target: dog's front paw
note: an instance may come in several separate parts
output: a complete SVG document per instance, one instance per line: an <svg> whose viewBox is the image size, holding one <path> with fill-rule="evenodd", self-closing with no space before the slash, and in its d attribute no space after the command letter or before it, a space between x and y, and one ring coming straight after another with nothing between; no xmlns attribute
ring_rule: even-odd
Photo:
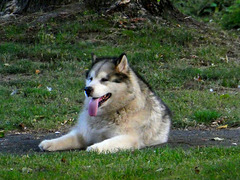
<svg viewBox="0 0 240 180"><path fill-rule="evenodd" d="M101 149L98 145L94 144L96 145L89 146L86 150L86 151L91 152L96 152L101 153L103 151L102 148Z"/></svg>
<svg viewBox="0 0 240 180"><path fill-rule="evenodd" d="M114 153L115 151L115 149L108 148L99 143L97 144L93 144L95 145L90 146L85 150L89 152L106 153L104 154L109 153Z"/></svg>
<svg viewBox="0 0 240 180"><path fill-rule="evenodd" d="M53 140L46 140L42 141L39 145L39 148L43 151L56 151L56 149L57 151L56 146Z"/></svg>

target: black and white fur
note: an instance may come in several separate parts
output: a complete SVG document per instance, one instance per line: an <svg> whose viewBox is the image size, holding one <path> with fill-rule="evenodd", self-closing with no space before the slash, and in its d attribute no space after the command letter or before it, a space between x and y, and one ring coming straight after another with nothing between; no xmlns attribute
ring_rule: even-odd
<svg viewBox="0 0 240 180"><path fill-rule="evenodd" d="M161 99L154 94L143 80L136 75L129 65L126 55L122 54L117 58L98 58L94 55L92 55L93 64L90 70L87 74L86 81L86 86L85 90L87 95L85 99L84 106L80 115L79 116L78 124L67 134L59 138L42 141L39 146L41 150L54 151L73 149L86 149L87 151L108 152L115 152L121 150L134 149L138 149L167 142L169 134L171 121L171 113L167 106L163 103ZM96 101L96 99L100 102L101 99L103 103L99 104L98 108L94 110L95 115L90 116L89 112L90 108L97 106L91 105L91 101Z"/></svg>

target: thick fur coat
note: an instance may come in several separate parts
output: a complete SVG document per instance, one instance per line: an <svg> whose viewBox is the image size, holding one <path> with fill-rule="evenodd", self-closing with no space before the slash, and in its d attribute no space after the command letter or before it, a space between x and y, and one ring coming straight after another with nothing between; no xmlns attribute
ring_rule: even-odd
<svg viewBox="0 0 240 180"><path fill-rule="evenodd" d="M120 150L133 149L138 149L167 142L170 129L171 119L171 113L167 106L163 103L161 99L154 94L143 80L137 76L135 72L130 67L126 55L122 54L119 58L98 58L94 55L92 55L92 66L86 76L86 85L85 92L86 96L83 109L79 117L78 123L68 134L56 139L42 141L39 146L41 150L53 151L73 149L87 149L87 151L108 152L115 152Z"/></svg>

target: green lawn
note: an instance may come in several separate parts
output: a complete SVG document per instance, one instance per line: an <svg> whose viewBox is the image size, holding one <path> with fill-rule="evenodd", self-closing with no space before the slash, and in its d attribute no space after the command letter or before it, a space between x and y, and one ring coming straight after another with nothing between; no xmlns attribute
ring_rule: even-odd
<svg viewBox="0 0 240 180"><path fill-rule="evenodd" d="M112 25L113 21L121 21L95 16L90 20L86 17L80 15L65 22L53 20L44 24L33 26L26 24L18 24L8 25L1 30L0 57L0 71L1 75L0 88L0 129L8 130L17 128L21 122L29 128L40 129L58 128L61 123L72 118L76 119L84 98L83 92L85 72L90 65L90 53L94 52L99 56L117 56L123 52L127 53L131 66L146 79L160 97L167 103L174 113L173 122L174 127L183 127L198 123L203 123L207 125L220 118L224 118L224 122L230 126L238 126L240 122L240 98L239 91L240 77L239 54L228 55L228 52L234 50L233 44L226 44L219 40L219 34L214 30L209 29L208 34L194 27L188 28L183 25L179 26L174 23L167 25L154 22L150 23L145 22L144 26L137 30L122 29ZM204 112L207 118L195 116L200 112ZM231 43L232 37L225 35L224 37ZM213 113L218 115L208 118ZM78 23L81 19L82 24Z"/></svg>
<svg viewBox="0 0 240 180"><path fill-rule="evenodd" d="M146 22L135 30L121 28L117 25L122 21L127 24L131 24L129 20L118 17L113 18L98 16L89 12L67 19L53 19L43 24L19 23L7 24L0 31L0 130L10 131L18 129L20 124L30 130L37 130L46 131L50 129L56 130L76 123L78 113L83 105L84 96L83 92L85 72L90 66L90 53L94 52L97 56L118 56L123 52L127 53L130 63L135 70L147 80L154 90L168 105L173 112L173 128L182 128L202 124L209 126L215 121L222 125L228 125L228 127L238 127L240 123L240 97L239 90L240 80L239 49L236 45L237 31L222 31L215 28L205 29L172 22L168 23L158 22ZM101 155L82 151L47 153L39 153L28 155L14 155L0 154L0 179L139 179L240 179L240 156L240 146L228 148L197 148L190 149L152 148L131 152L121 152L114 154Z"/></svg>
<svg viewBox="0 0 240 180"><path fill-rule="evenodd" d="M81 151L35 154L29 155L0 155L0 179L240 179L240 173L239 175L240 168L239 166L240 160L239 156L240 152L240 147L226 148L200 148L184 150L182 149L173 149L166 147L162 148L151 148L143 150L130 151L113 154L103 154L90 153Z"/></svg>

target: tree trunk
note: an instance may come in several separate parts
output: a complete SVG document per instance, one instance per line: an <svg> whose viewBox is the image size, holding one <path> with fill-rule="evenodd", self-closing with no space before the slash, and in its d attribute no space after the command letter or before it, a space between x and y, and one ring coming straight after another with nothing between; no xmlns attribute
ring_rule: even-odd
<svg viewBox="0 0 240 180"><path fill-rule="evenodd" d="M173 5L170 0L118 0L111 0L113 1L105 0L84 0L84 1L88 6L89 8L94 9L100 11L104 11L104 9L107 14L110 14L116 12L120 12L124 13L129 16L141 16L145 15L162 16L171 16L178 17L183 16Z"/></svg>
<svg viewBox="0 0 240 180"><path fill-rule="evenodd" d="M75 2L78 0L1 0L0 3L0 16L3 15L18 14L22 14L28 12L35 12L41 10L45 11L54 9L55 8L61 5L73 2Z"/></svg>
<svg viewBox="0 0 240 180"><path fill-rule="evenodd" d="M170 13L177 11L174 7L170 1L171 0L160 0L159 2L155 0L141 0L140 2L145 9L153 15L160 15L160 16L167 12Z"/></svg>
<svg viewBox="0 0 240 180"><path fill-rule="evenodd" d="M150 16L148 15L155 16L169 16L177 18L184 17L173 5L170 0L82 0L89 8L94 10L101 11L101 13L111 14L116 12L120 12L129 17L137 17ZM79 2L79 0L0 0L0 16L7 15L22 14L28 12L33 12L41 10L45 11L47 10L51 10L61 5L74 2Z"/></svg>

